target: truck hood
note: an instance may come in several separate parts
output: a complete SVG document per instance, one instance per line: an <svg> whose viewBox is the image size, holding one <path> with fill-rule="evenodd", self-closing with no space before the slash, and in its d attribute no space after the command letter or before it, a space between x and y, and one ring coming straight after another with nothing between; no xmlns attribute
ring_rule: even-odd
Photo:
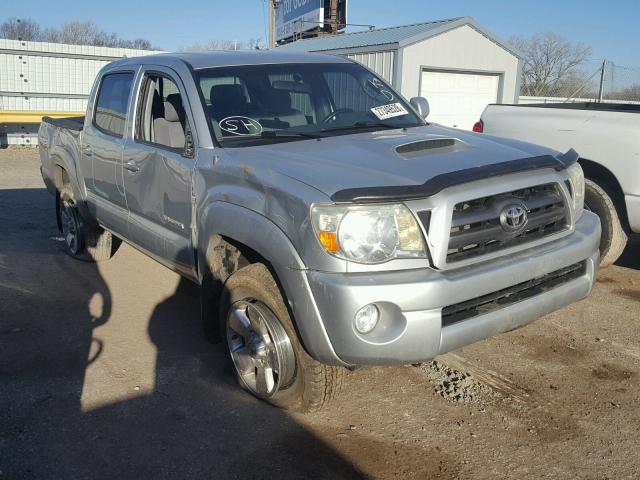
<svg viewBox="0 0 640 480"><path fill-rule="evenodd" d="M346 189L367 187L420 185L438 175L476 167L547 154L557 155L556 151L543 147L514 140L473 133L432 124L405 130L388 130L330 137L319 140L306 140L227 150L234 161L252 165L258 169L267 169L292 178L311 186L331 197L335 192Z"/></svg>

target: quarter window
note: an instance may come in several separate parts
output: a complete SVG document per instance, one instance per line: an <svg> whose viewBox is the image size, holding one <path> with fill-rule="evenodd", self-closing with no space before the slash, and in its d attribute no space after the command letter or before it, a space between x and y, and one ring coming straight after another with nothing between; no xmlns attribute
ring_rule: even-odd
<svg viewBox="0 0 640 480"><path fill-rule="evenodd" d="M104 76L99 91L94 116L94 124L101 130L113 136L123 137L126 119L128 101L134 77L132 72L108 74Z"/></svg>

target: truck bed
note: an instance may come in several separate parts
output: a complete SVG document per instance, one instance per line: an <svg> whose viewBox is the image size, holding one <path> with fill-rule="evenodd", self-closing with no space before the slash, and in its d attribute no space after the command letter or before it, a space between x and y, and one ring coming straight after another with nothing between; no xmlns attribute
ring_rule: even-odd
<svg viewBox="0 0 640 480"><path fill-rule="evenodd" d="M50 125L71 130L82 131L85 119L85 116L58 118L47 117L45 116L42 120Z"/></svg>

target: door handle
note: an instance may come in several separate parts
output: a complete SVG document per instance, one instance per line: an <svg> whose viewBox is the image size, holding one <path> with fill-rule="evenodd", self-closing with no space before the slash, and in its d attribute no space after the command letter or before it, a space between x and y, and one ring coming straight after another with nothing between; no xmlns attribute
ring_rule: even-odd
<svg viewBox="0 0 640 480"><path fill-rule="evenodd" d="M124 164L124 168L129 171L133 173L135 173L139 171L140 169L133 161L129 161Z"/></svg>
<svg viewBox="0 0 640 480"><path fill-rule="evenodd" d="M83 153L87 156L92 156L92 149L89 145L83 147Z"/></svg>

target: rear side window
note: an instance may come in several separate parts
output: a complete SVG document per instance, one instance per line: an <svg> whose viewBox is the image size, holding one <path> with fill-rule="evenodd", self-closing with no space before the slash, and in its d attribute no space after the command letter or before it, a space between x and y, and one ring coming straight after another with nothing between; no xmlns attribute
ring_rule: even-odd
<svg viewBox="0 0 640 480"><path fill-rule="evenodd" d="M130 72L125 73L116 73L105 75L100 86L94 114L94 125L106 133L114 136L123 137L128 101L133 81L134 74Z"/></svg>

